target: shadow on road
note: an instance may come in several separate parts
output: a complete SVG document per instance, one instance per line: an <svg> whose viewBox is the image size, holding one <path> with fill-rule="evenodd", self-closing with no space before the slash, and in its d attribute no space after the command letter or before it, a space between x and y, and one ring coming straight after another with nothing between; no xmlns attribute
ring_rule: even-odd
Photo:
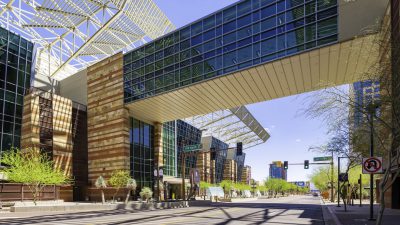
<svg viewBox="0 0 400 225"><path fill-rule="evenodd" d="M91 221L81 221L86 219L101 220L103 218L109 220L112 216L115 220L109 224L142 224L148 222L153 222L158 221L162 222L172 218L186 218L192 221L199 220L207 220L211 224L225 225L234 222L243 222L258 225L266 222L274 224L298 224L293 218L302 218L307 219L307 223L313 225L324 225L322 215L321 206L316 204L302 204L280 203L266 203L249 202L245 203L217 203L210 206L198 206L199 210L186 212L170 210L171 213L166 213L154 214L154 210L151 214L145 213L151 211L134 211L121 209L117 210L88 212L76 212L65 214L57 214L40 216L36 216L20 218L0 219L0 224L16 225L19 224L33 224L50 223L63 224L63 221L69 221L70 224L73 224L72 220L78 224L80 222L87 223ZM208 212L221 211L222 216L217 217L213 216ZM134 218L127 218L127 214L137 215ZM269 221L278 217L282 222ZM234 212L228 212L233 208L239 208ZM124 215L124 217L119 217Z"/></svg>

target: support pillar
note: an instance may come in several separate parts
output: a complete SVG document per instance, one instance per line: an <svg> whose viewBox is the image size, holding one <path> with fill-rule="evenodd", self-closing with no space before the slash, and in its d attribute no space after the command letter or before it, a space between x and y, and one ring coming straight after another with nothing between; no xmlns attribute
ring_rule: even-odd
<svg viewBox="0 0 400 225"><path fill-rule="evenodd" d="M163 182L162 178L159 173L159 169L163 167L163 141L162 137L163 129L162 123L156 122L154 125L154 170L156 170L155 177L154 182L155 180L155 186L156 188L154 194L155 199L162 200L164 200L163 191L158 184L163 183Z"/></svg>

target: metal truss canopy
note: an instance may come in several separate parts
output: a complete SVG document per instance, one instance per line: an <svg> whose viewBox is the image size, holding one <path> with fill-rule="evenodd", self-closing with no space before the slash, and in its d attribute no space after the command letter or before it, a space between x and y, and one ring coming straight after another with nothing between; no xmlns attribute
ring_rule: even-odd
<svg viewBox="0 0 400 225"><path fill-rule="evenodd" d="M183 119L190 124L203 130L203 136L213 136L227 143L231 146L235 146L237 142L242 142L245 150L255 146L266 142L270 136L269 134L254 117L245 106L242 106L234 108L215 112L208 114L191 117L191 118Z"/></svg>
<svg viewBox="0 0 400 225"><path fill-rule="evenodd" d="M152 0L65 0L61 1L55 0L0 0L0 25L19 34L36 43L38 47L37 62L37 73L41 75L50 76L60 80L104 58L121 51L127 51L144 43L148 40L156 38L175 29L175 27Z"/></svg>

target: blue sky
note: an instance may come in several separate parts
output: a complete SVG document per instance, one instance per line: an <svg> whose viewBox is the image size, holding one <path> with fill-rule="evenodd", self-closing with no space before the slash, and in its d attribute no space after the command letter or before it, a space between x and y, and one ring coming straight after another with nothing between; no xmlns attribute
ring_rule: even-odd
<svg viewBox="0 0 400 225"><path fill-rule="evenodd" d="M271 137L267 142L246 151L246 164L251 166L253 178L257 180L264 180L268 175L268 164L272 161L279 160L283 161L286 160L290 163L300 163L307 159L311 161L314 156L320 156L316 153L308 151L310 146L324 144L327 139L326 133L327 129L320 120L307 118L300 113L304 106L307 96L314 94L316 92L293 96L250 105L247 106L249 109L262 125L270 131ZM155 0L156 3L168 17L178 28L218 10L235 2L234 0ZM304 170L302 166L289 166L288 177L288 181L304 180L308 180L308 176L315 167L311 166L310 170Z"/></svg>

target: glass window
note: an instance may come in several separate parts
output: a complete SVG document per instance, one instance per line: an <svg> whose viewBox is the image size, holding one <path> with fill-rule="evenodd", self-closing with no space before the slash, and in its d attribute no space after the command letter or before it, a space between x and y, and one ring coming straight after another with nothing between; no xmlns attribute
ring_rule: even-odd
<svg viewBox="0 0 400 225"><path fill-rule="evenodd" d="M206 73L215 71L215 66L216 68L215 62L216 64L215 58L211 59L210 59L204 62L204 72Z"/></svg>
<svg viewBox="0 0 400 225"><path fill-rule="evenodd" d="M303 44L304 42L304 29L302 28L299 29L291 32L289 32L286 34L287 48L290 48L300 44Z"/></svg>
<svg viewBox="0 0 400 225"><path fill-rule="evenodd" d="M227 67L237 64L237 60L236 51L235 51L225 54L223 58L224 62L224 67Z"/></svg>
<svg viewBox="0 0 400 225"><path fill-rule="evenodd" d="M286 0L286 8L289 8L294 7L303 3L304 3L304 0Z"/></svg>
<svg viewBox="0 0 400 225"><path fill-rule="evenodd" d="M249 46L238 50L238 63L241 63L252 59L252 46Z"/></svg>
<svg viewBox="0 0 400 225"><path fill-rule="evenodd" d="M183 29L180 31L180 39L183 40L190 37L190 27L187 27Z"/></svg>
<svg viewBox="0 0 400 225"><path fill-rule="evenodd" d="M202 35L200 35L193 37L191 40L191 46L192 46L202 43Z"/></svg>
<svg viewBox="0 0 400 225"><path fill-rule="evenodd" d="M250 37L245 39L244 39L238 42L238 47L242 47L252 43L252 38Z"/></svg>
<svg viewBox="0 0 400 225"><path fill-rule="evenodd" d="M276 29L271 29L273 30L266 31L261 34L261 38L264 39L271 37L275 35L276 35Z"/></svg>
<svg viewBox="0 0 400 225"><path fill-rule="evenodd" d="M337 4L337 0L317 0L317 4L318 10L320 10L333 6Z"/></svg>
<svg viewBox="0 0 400 225"><path fill-rule="evenodd" d="M320 38L332 35L337 33L337 17L336 17L322 21L319 21L317 25L317 37Z"/></svg>
<svg viewBox="0 0 400 225"><path fill-rule="evenodd" d="M203 36L203 40L206 41L211 40L209 39L215 38L215 30L213 29L209 31L204 33Z"/></svg>
<svg viewBox="0 0 400 225"><path fill-rule="evenodd" d="M320 12L318 12L317 16L317 20L321 20L335 15L337 14L337 8L335 7L333 8L331 8L327 10Z"/></svg>
<svg viewBox="0 0 400 225"><path fill-rule="evenodd" d="M285 14L283 13L281 14L279 14L276 19L277 19L277 26L279 26L285 23Z"/></svg>
<svg viewBox="0 0 400 225"><path fill-rule="evenodd" d="M237 12L238 16L240 16L250 12L251 10L252 5L251 0L247 0L243 2L238 4L237 7Z"/></svg>
<svg viewBox="0 0 400 225"><path fill-rule="evenodd" d="M237 20L237 26L238 28L249 25L252 22L251 15L247 15L247 16L242 17Z"/></svg>
<svg viewBox="0 0 400 225"><path fill-rule="evenodd" d="M232 19L236 18L236 6L232 6L232 7L223 11L223 21L226 22Z"/></svg>
<svg viewBox="0 0 400 225"><path fill-rule="evenodd" d="M213 15L203 20L203 26L204 30L207 30L214 27L215 25L215 16Z"/></svg>
<svg viewBox="0 0 400 225"><path fill-rule="evenodd" d="M180 80L183 81L191 78L191 71L190 67L186 67L180 70Z"/></svg>
<svg viewBox="0 0 400 225"><path fill-rule="evenodd" d="M262 18L266 18L276 14L276 6L274 5L270 5L272 6L269 6L265 8L264 7L261 11L261 16Z"/></svg>
<svg viewBox="0 0 400 225"><path fill-rule="evenodd" d="M304 8L305 7L301 6L286 12L286 17L287 21L290 21L298 19L304 17Z"/></svg>
<svg viewBox="0 0 400 225"><path fill-rule="evenodd" d="M285 10L285 0L281 0L281 1L277 3L277 12L281 12Z"/></svg>
<svg viewBox="0 0 400 225"><path fill-rule="evenodd" d="M276 21L275 17L274 17L261 21L261 29L262 31L270 29L276 26Z"/></svg>
<svg viewBox="0 0 400 225"><path fill-rule="evenodd" d="M200 75L203 74L203 63L198 63L194 65L193 66L192 70L193 72L193 76L195 77Z"/></svg>
<svg viewBox="0 0 400 225"><path fill-rule="evenodd" d="M261 42L261 56L268 55L275 52L276 50L276 38L272 38Z"/></svg>
<svg viewBox="0 0 400 225"><path fill-rule="evenodd" d="M226 24L223 25L223 32L224 34L234 30L236 29L236 21L231 21L233 22L230 22Z"/></svg>
<svg viewBox="0 0 400 225"><path fill-rule="evenodd" d="M14 116L15 111L14 109L15 107L14 103L5 102L4 113L7 115Z"/></svg>
<svg viewBox="0 0 400 225"><path fill-rule="evenodd" d="M234 33L231 33L227 35L226 34L223 38L223 41L224 45L231 43L235 41L236 41L236 32L232 32Z"/></svg>
<svg viewBox="0 0 400 225"><path fill-rule="evenodd" d="M148 55L153 54L155 49L154 44L155 43L150 43L145 46L145 51L146 55Z"/></svg>
<svg viewBox="0 0 400 225"><path fill-rule="evenodd" d="M314 1L312 1L308 3L305 6L305 11L306 15L311 14L316 12L316 2Z"/></svg>
<svg viewBox="0 0 400 225"><path fill-rule="evenodd" d="M248 27L246 27L241 29L237 31L237 38L238 40L248 37L252 35L252 27L250 26Z"/></svg>
<svg viewBox="0 0 400 225"><path fill-rule="evenodd" d="M187 41L182 41L180 44L180 49L183 50L184 50L190 47L190 40L185 40Z"/></svg>
<svg viewBox="0 0 400 225"><path fill-rule="evenodd" d="M192 25L191 26L191 32L192 36L196 35L202 32L203 28L202 30L202 21L200 21Z"/></svg>
<svg viewBox="0 0 400 225"><path fill-rule="evenodd" d="M277 50L279 51L285 49L286 47L285 34L281 34L283 35L279 35L277 38Z"/></svg>
<svg viewBox="0 0 400 225"><path fill-rule="evenodd" d="M17 69L15 69L11 67L7 67L7 82L14 84L16 84L17 76Z"/></svg>
<svg viewBox="0 0 400 225"><path fill-rule="evenodd" d="M162 39L158 40L155 42L155 51L156 51L160 50L164 48L164 40Z"/></svg>
<svg viewBox="0 0 400 225"><path fill-rule="evenodd" d="M310 41L316 39L316 26L314 23L313 25L309 25L305 27L305 37L306 41Z"/></svg>
<svg viewBox="0 0 400 225"><path fill-rule="evenodd" d="M172 46L174 43L174 36L172 35L168 35L170 36L164 37L163 42L164 40L164 45L165 47Z"/></svg>
<svg viewBox="0 0 400 225"><path fill-rule="evenodd" d="M3 124L3 132L9 134L13 134L14 132L13 123L8 122L4 121Z"/></svg>

